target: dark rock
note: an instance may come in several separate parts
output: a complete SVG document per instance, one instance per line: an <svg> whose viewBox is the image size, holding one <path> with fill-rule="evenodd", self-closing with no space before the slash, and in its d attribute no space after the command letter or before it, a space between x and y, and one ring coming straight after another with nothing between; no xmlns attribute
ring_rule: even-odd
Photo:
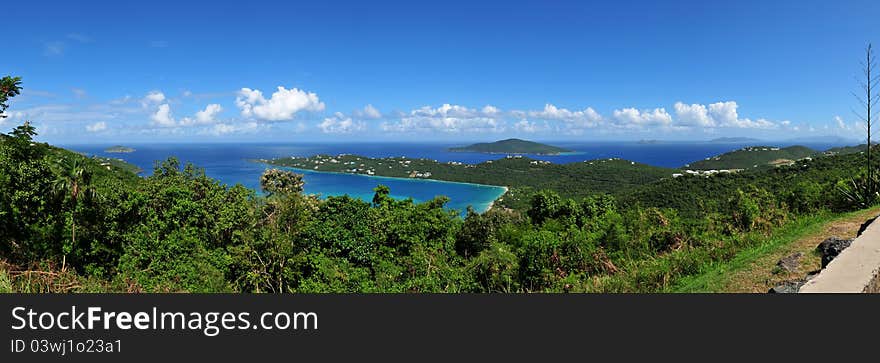
<svg viewBox="0 0 880 363"><path fill-rule="evenodd" d="M866 230L869 225L875 221L878 217L875 217L868 220L861 225L857 233L857 236L861 236L864 231Z"/></svg>
<svg viewBox="0 0 880 363"><path fill-rule="evenodd" d="M796 253L792 254L781 259L775 265L780 269L787 272L792 272L796 271L800 263L800 260L803 255L800 251Z"/></svg>
<svg viewBox="0 0 880 363"><path fill-rule="evenodd" d="M836 237L830 237L822 242L816 247L821 256L822 268L824 268L837 256L852 243L853 239L843 239Z"/></svg>
<svg viewBox="0 0 880 363"><path fill-rule="evenodd" d="M794 280L785 281L778 285L768 290L768 293L798 293L799 289L806 281L802 279Z"/></svg>

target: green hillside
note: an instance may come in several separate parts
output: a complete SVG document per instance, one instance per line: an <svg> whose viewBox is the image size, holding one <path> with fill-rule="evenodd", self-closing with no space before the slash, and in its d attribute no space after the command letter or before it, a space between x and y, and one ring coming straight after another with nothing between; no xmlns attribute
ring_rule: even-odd
<svg viewBox="0 0 880 363"><path fill-rule="evenodd" d="M813 157L817 155L817 151L804 146L792 146L783 148L768 146L751 146L698 161L689 164L684 166L685 169L700 170L720 169L748 169L762 167L769 167L785 165L789 165L798 160L809 157Z"/></svg>
<svg viewBox="0 0 880 363"><path fill-rule="evenodd" d="M828 156L835 155L842 155L865 152L867 148L865 144L855 146L851 146L837 147L831 148L823 152L823 154Z"/></svg>
<svg viewBox="0 0 880 363"><path fill-rule="evenodd" d="M565 149L540 143L513 138L489 143L478 143L463 147L457 147L449 148L449 151L460 152L502 153L513 154L525 154L552 155L572 151Z"/></svg>

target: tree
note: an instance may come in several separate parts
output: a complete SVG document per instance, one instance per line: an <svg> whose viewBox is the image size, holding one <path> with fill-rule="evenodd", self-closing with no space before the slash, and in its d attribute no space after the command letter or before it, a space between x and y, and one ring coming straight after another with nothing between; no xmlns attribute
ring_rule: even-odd
<svg viewBox="0 0 880 363"><path fill-rule="evenodd" d="M856 79L865 95L863 97L853 92L853 95L860 103L864 109L864 113L854 112L858 118L864 122L867 134L867 149L866 153L867 159L868 186L869 190L874 190L874 173L871 161L871 155L872 143L871 139L872 133L872 120L877 116L873 106L880 100L880 92L877 92L880 75L875 75L874 70L877 66L876 60L871 43L866 48L866 59L861 63L864 79Z"/></svg>
<svg viewBox="0 0 880 363"><path fill-rule="evenodd" d="M372 204L377 207L388 204L392 199L390 196L390 188L387 186L381 184L374 188L374 196L372 199Z"/></svg>
<svg viewBox="0 0 880 363"><path fill-rule="evenodd" d="M20 94L21 86L20 88L21 81L21 77L16 77L4 76L0 81L0 119L7 117L4 113L8 107L7 103L8 99Z"/></svg>
<svg viewBox="0 0 880 363"><path fill-rule="evenodd" d="M537 193L532 197L530 209L527 211L527 215L531 218L533 224L539 225L543 223L545 220L556 217L563 203L561 197L556 192L548 190L544 190Z"/></svg>
<svg viewBox="0 0 880 363"><path fill-rule="evenodd" d="M260 182L261 189L270 196L277 194L285 195L298 194L303 191L304 182L301 174L293 173L293 172L276 169L268 169L261 175Z"/></svg>
<svg viewBox="0 0 880 363"><path fill-rule="evenodd" d="M81 200L94 198L96 194L94 189L91 186L91 173L85 169L80 159L76 158L59 160L59 166L62 172L57 174L53 186L53 190L68 203L61 203L69 205L70 211L71 237L71 244L63 249L62 270L66 264L67 254L69 254L76 245L76 214L78 205Z"/></svg>
<svg viewBox="0 0 880 363"><path fill-rule="evenodd" d="M858 100L863 110L862 112L852 111L864 124L867 135L866 163L865 170L856 176L850 177L848 181L843 181L837 185L838 191L843 195L843 199L853 207L864 208L874 205L880 201L880 181L874 171L872 160L872 124L877 115L874 104L880 101L880 92L877 92L880 80L880 75L874 75L877 64L872 46L870 43L866 48L866 58L861 63L864 78L856 78L864 94L860 95L854 92L852 94Z"/></svg>

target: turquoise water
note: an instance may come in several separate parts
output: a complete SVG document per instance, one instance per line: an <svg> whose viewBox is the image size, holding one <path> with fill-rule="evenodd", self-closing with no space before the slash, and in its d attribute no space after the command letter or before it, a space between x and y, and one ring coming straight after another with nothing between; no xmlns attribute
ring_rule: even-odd
<svg viewBox="0 0 880 363"><path fill-rule="evenodd" d="M145 175L151 174L155 162L175 155L182 163L191 162L200 168L204 168L207 175L227 185L241 184L255 190L259 190L259 177L270 165L248 161L252 159L267 159L291 156L313 155L317 153L312 147L299 145L234 144L148 144L144 145L127 145L136 148L134 153L105 153L103 150L110 145L75 145L66 147L72 150L89 154L123 159L143 169ZM304 192L310 194L317 194L323 197L346 195L371 202L375 187L380 184L388 186L392 197L400 199L412 198L415 202L424 202L441 195L451 198L445 207L464 213L469 205L479 212L487 210L491 203L504 193L504 187L485 185L402 178L394 178L300 170L295 170L304 175Z"/></svg>
<svg viewBox="0 0 880 363"><path fill-rule="evenodd" d="M482 212L488 209L492 202L505 193L504 187L465 183L384 177L324 172L292 168L281 168L294 171L304 175L306 193L317 194L324 196L345 194L367 201L373 200L373 188L380 184L389 186L392 197L399 199L413 198L415 202L423 202L442 195L449 197L450 201L446 206L464 213L470 204L477 212Z"/></svg>

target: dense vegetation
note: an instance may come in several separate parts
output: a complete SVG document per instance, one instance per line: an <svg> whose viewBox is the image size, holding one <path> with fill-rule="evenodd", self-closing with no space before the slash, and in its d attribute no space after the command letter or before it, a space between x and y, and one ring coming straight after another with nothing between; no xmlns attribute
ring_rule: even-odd
<svg viewBox="0 0 880 363"><path fill-rule="evenodd" d="M346 154L337 156L321 155L305 158L292 157L260 161L273 165L327 172L337 172L396 177L426 178L440 180L506 186L510 188L497 205L523 211L529 207L530 200L538 191L547 189L555 191L565 198L579 199L590 195L606 193L620 193L641 185L673 176L674 170L618 159L602 159L564 164L556 164L521 156L510 156L496 160L472 165L453 162L442 163L434 160L398 157L378 159Z"/></svg>
<svg viewBox="0 0 880 363"><path fill-rule="evenodd" d="M444 207L445 197L422 203L391 199L389 188L378 185L370 202L343 196L321 200L304 194L301 175L282 170L270 170L259 179L264 196L240 185L226 186L208 177L194 165L181 165L174 157L157 163L151 176L142 178L125 168L101 165L101 161L34 141L35 129L26 123L0 139L0 291L22 291L353 292L463 292L602 291L611 292L668 291L684 278L700 273L706 266L733 258L739 251L763 244L777 228L809 215L849 210L876 203L876 190L862 188L864 178L857 177L866 160L860 153L816 159L792 166L727 175L667 178L644 176L642 167L618 160L561 166L545 165L555 180L532 182L539 187L522 210L496 208L480 215L470 211L465 219ZM520 171L535 166L526 158L498 160L475 175L496 180L507 177L528 180L541 170ZM579 170L608 169L606 177L583 181L581 198L560 197L560 192L578 186ZM600 192L599 187L623 183L632 185L613 196ZM628 167L636 171L621 175Z"/></svg>
<svg viewBox="0 0 880 363"><path fill-rule="evenodd" d="M458 152L502 153L509 154L525 154L548 155L553 155L572 151L565 149L550 145L513 138L489 143L478 143L467 146L449 148L449 151Z"/></svg>

